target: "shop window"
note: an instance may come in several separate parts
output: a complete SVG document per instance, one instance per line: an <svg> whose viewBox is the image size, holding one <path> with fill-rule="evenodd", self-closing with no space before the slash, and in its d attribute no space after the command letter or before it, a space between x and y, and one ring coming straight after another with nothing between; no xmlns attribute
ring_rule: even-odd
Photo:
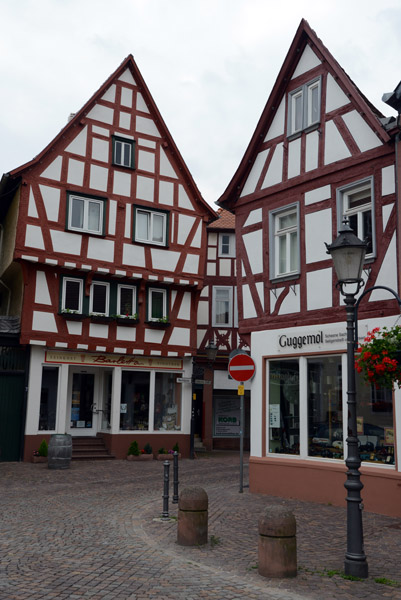
<svg viewBox="0 0 401 600"><path fill-rule="evenodd" d="M219 233L219 256L222 257L231 257L231 258L235 257L235 233Z"/></svg>
<svg viewBox="0 0 401 600"><path fill-rule="evenodd" d="M133 430L144 431L149 429L149 406L150 384L150 372L124 371L122 373L121 397L120 412L120 430Z"/></svg>
<svg viewBox="0 0 401 600"><path fill-rule="evenodd" d="M154 430L167 431L176 431L181 429L181 391L182 385L177 382L177 374L173 373L155 373L155 399L154 422Z"/></svg>
<svg viewBox="0 0 401 600"><path fill-rule="evenodd" d="M158 288L148 288L148 321L168 321L167 298L167 290Z"/></svg>
<svg viewBox="0 0 401 600"><path fill-rule="evenodd" d="M131 169L135 169L135 141L125 138L116 136L112 136L113 150L113 164L116 165L126 167Z"/></svg>
<svg viewBox="0 0 401 600"><path fill-rule="evenodd" d="M290 276L299 273L299 219L298 204L296 204L270 213L270 279Z"/></svg>
<svg viewBox="0 0 401 600"><path fill-rule="evenodd" d="M105 205L105 200L100 198L92 197L86 197L69 192L67 194L67 229L74 231L84 232L97 235L104 235Z"/></svg>
<svg viewBox="0 0 401 600"><path fill-rule="evenodd" d="M90 290L90 305L89 309L91 314L103 316L109 316L109 306L110 286L108 283L100 282L92 282Z"/></svg>
<svg viewBox="0 0 401 600"><path fill-rule="evenodd" d="M134 286L118 285L117 292L117 313L121 316L132 317L137 314L136 303L136 287Z"/></svg>
<svg viewBox="0 0 401 600"><path fill-rule="evenodd" d="M366 258L374 257L375 253L374 220L373 183L373 178L371 177L361 181L348 185L337 190L337 199L338 229L340 229L342 220L345 215L348 218L350 227L359 238L367 242Z"/></svg>
<svg viewBox="0 0 401 600"><path fill-rule="evenodd" d="M291 136L311 127L317 125L320 121L321 89L321 79L319 77L289 93L288 110L288 135Z"/></svg>
<svg viewBox="0 0 401 600"><path fill-rule="evenodd" d="M269 390L269 441L268 443L269 453L279 453L299 455L300 449L299 406L299 365L298 360L270 361Z"/></svg>
<svg viewBox="0 0 401 600"><path fill-rule="evenodd" d="M135 217L134 236L134 241L138 242L155 244L156 245L167 246L168 212L157 211L136 207L134 213Z"/></svg>
<svg viewBox="0 0 401 600"><path fill-rule="evenodd" d="M62 277L61 296L61 304L60 308L61 312L74 313L82 313L83 297L83 280L78 278Z"/></svg>
<svg viewBox="0 0 401 600"><path fill-rule="evenodd" d="M223 286L219 287L215 286L213 288L212 311L213 312L212 319L212 325L215 327L233 327L233 288L230 286Z"/></svg>
<svg viewBox="0 0 401 600"><path fill-rule="evenodd" d="M343 459L344 438L343 431L342 386L341 356L331 356L329 357L320 357L307 359L307 386L308 408L308 455L328 458Z"/></svg>
<svg viewBox="0 0 401 600"><path fill-rule="evenodd" d="M367 462L382 463L394 465L395 461L394 450L394 430L392 390L386 389L381 389L377 390L372 386L368 386L358 373L356 378L357 410L357 428L358 442L361 460Z"/></svg>
<svg viewBox="0 0 401 600"><path fill-rule="evenodd" d="M43 367L42 372L42 378L40 402L39 427L39 430L55 430L56 426L57 401L58 391L58 383L59 371L58 367Z"/></svg>

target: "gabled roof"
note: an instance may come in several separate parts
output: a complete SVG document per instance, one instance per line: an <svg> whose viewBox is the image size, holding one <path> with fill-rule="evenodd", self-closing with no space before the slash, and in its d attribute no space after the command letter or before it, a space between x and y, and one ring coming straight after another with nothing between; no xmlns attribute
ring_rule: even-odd
<svg viewBox="0 0 401 600"><path fill-rule="evenodd" d="M220 208L217 212L219 217L214 221L208 225L208 229L227 230L229 229L234 230L235 228L235 215L224 209Z"/></svg>
<svg viewBox="0 0 401 600"><path fill-rule="evenodd" d="M287 86L294 72L300 57L307 44L316 52L321 55L328 67L336 77L356 107L384 143L390 139L380 120L385 117L367 99L349 77L310 27L307 21L302 19L267 102L245 153L235 174L217 203L226 208L231 208L238 198L247 176L252 167L260 146L280 104L282 98L286 92Z"/></svg>
<svg viewBox="0 0 401 600"><path fill-rule="evenodd" d="M73 117L58 134L35 158L14 170L10 171L7 184L7 189L2 191L6 193L12 182L15 186L15 178L19 177L23 177L24 172L33 167L42 160L45 155L52 150L56 143L65 135L68 130L73 128L77 124L88 114L98 99L102 97L114 80L119 78L127 68L131 71L133 77L153 117L162 138L164 147L168 147L178 164L179 169L194 196L204 207L210 215L214 219L217 215L210 205L204 200L193 179L162 117L144 80L131 53L93 95L87 102Z"/></svg>

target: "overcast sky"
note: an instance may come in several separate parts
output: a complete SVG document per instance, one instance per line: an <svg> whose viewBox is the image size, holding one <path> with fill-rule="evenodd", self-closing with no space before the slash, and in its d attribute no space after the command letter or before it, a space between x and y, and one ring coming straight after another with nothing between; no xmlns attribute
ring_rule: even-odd
<svg viewBox="0 0 401 600"><path fill-rule="evenodd" d="M394 90L401 78L401 0L303 0L26 0L0 0L1 21L0 52L1 91L0 98L0 172L4 173L30 160L47 145L65 124L70 113L78 111L128 54L132 53L162 115L204 198L211 204L222 194L238 166L269 95L301 19L305 18L350 77L375 106L387 116L395 113L381 101L382 93Z"/></svg>

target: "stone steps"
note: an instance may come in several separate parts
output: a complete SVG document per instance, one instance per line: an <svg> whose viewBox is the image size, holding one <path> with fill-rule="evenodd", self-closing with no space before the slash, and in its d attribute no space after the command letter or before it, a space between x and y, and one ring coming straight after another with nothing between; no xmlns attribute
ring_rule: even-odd
<svg viewBox="0 0 401 600"><path fill-rule="evenodd" d="M115 456L109 452L102 437L95 436L97 437L72 437L72 460L111 460L115 459Z"/></svg>

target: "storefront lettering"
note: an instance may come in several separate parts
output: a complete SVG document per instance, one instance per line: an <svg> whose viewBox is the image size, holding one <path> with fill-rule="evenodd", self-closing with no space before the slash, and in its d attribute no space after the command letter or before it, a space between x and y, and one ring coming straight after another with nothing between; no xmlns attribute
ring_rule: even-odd
<svg viewBox="0 0 401 600"><path fill-rule="evenodd" d="M281 348L287 348L300 349L306 345L319 344L323 344L323 333L322 331L316 334L307 335L290 337L284 334L279 337L279 344Z"/></svg>

